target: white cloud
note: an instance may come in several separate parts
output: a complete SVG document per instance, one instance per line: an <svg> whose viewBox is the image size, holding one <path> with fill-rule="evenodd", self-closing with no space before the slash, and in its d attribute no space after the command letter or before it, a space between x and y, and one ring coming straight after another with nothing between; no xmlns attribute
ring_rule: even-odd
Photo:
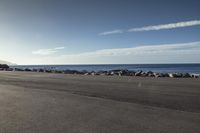
<svg viewBox="0 0 200 133"><path fill-rule="evenodd" d="M193 21L188 21L173 23L167 24L157 25L151 26L147 26L139 28L133 28L128 30L129 32L133 32L146 31L158 30L171 29L185 27L200 25L200 20L191 20Z"/></svg>
<svg viewBox="0 0 200 133"><path fill-rule="evenodd" d="M35 64L127 64L158 63L200 63L200 41L198 42L183 43L175 44L170 44L150 45L142 46L127 48L109 49L105 49L94 51L76 54L69 54L60 56L39 58L32 62L38 62Z"/></svg>
<svg viewBox="0 0 200 133"><path fill-rule="evenodd" d="M177 28L186 27L200 25L200 20L193 20L189 21L186 21L174 23L165 24L157 25L148 26L136 28L132 28L127 30L127 32L136 32L147 31L160 30L173 29ZM112 31L108 31L100 33L99 35L108 35L115 34L124 33L124 31L122 30L114 30Z"/></svg>
<svg viewBox="0 0 200 133"><path fill-rule="evenodd" d="M64 47L55 47L57 48L45 49L40 49L32 52L32 54L39 55L50 55L55 53L59 51L60 50L64 49Z"/></svg>
<svg viewBox="0 0 200 133"><path fill-rule="evenodd" d="M64 47L57 47L53 49L57 50L60 50L66 48Z"/></svg>
<svg viewBox="0 0 200 133"><path fill-rule="evenodd" d="M121 30L114 30L112 31L108 31L100 33L99 35L104 35L117 34L123 33L123 31Z"/></svg>
<svg viewBox="0 0 200 133"><path fill-rule="evenodd" d="M182 43L170 44L148 45L139 46L135 47L125 48L105 49L88 52L86 52L75 54L55 55L57 56L51 55L53 56L42 56L24 57L24 56L17 60L17 58L11 59L7 59L10 61L15 62L18 64L132 64L165 63L200 63L200 41L196 41L198 42Z"/></svg>
<svg viewBox="0 0 200 133"><path fill-rule="evenodd" d="M199 51L200 53L200 41L198 42L185 43L175 44L167 44L153 45L141 46L129 48L124 48L112 49L108 49L98 50L93 52L79 53L81 54L64 55L67 57L75 57L80 56L78 57L90 56L95 57L99 56L100 57L104 56L109 57L116 57L120 56L135 55L156 54L170 52L180 52L195 51Z"/></svg>

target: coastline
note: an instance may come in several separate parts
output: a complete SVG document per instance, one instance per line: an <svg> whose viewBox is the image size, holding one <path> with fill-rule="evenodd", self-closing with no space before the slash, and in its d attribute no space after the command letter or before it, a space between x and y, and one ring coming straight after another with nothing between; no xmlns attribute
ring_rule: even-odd
<svg viewBox="0 0 200 133"><path fill-rule="evenodd" d="M121 70L137 71L141 70L145 72L151 71L161 73L196 73L200 74L200 64L196 63L197 64L193 63L194 64L95 64L89 64L71 65L23 65L11 66L9 67L14 68L27 69L25 68L32 69L37 69L54 70L58 70L63 71L67 70L86 71L96 71L94 72L102 71Z"/></svg>
<svg viewBox="0 0 200 133"><path fill-rule="evenodd" d="M122 69L106 70L108 71L104 70L94 71L95 70L90 71L84 70L71 70L69 69L65 70L61 70L42 68L30 68L28 67L24 68L16 67L12 67L10 68L2 68L1 71L18 71L23 72L21 71L30 72L35 72L52 73L68 74L89 75L93 75L110 76L132 76L149 77L157 77L155 78L162 77L179 78L200 78L200 73L194 73L182 72L184 73L176 72L171 73L163 72L155 72L151 71L135 70Z"/></svg>

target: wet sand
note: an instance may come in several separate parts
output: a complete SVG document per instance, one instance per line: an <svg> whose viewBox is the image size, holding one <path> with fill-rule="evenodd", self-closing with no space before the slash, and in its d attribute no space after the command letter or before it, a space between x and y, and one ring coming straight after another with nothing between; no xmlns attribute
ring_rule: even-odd
<svg viewBox="0 0 200 133"><path fill-rule="evenodd" d="M200 132L200 79L151 78L145 77L129 77L107 76L94 76L76 75L56 74L25 72L0 72L0 132L3 133L73 133L131 133L135 132L140 133L189 133L187 132L196 133Z"/></svg>

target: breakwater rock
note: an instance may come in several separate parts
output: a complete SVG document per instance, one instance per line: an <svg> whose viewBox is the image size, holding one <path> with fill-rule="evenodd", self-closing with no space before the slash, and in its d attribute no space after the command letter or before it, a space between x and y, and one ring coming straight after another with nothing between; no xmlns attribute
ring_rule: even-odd
<svg viewBox="0 0 200 133"><path fill-rule="evenodd" d="M120 69L105 71L90 71L82 70L84 71L70 70L58 70L40 69L36 69L24 68L26 69L18 68L12 68L14 69L9 69L9 71L19 71L34 72L38 72L55 73L71 74L88 75L93 75L91 76L97 75L114 76L131 76L148 77L153 77L157 78L162 77L181 78L200 78L200 74L194 73L163 73L148 71L136 70L138 71L133 71L125 69ZM9 68L5 69L8 70L8 69Z"/></svg>
<svg viewBox="0 0 200 133"><path fill-rule="evenodd" d="M0 64L0 70L8 70L9 68L10 67L6 64Z"/></svg>

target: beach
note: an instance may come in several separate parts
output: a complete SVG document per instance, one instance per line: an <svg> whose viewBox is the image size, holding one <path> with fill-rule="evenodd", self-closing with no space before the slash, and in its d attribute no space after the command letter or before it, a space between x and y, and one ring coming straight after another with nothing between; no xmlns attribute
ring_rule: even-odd
<svg viewBox="0 0 200 133"><path fill-rule="evenodd" d="M29 72L0 71L0 133L67 133L131 133L135 132L140 133L189 133L187 132L196 133L200 132L200 126L199 128L200 118L200 78L175 78L161 77L163 78L147 77L119 76L112 76L64 74Z"/></svg>

